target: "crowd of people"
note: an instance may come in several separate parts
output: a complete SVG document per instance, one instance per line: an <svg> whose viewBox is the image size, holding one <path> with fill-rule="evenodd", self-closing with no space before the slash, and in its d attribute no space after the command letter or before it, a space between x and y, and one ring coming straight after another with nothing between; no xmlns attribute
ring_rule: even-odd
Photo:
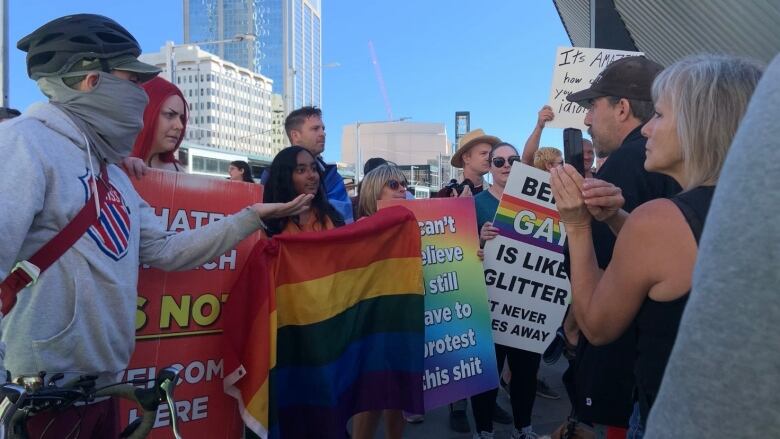
<svg viewBox="0 0 780 439"><path fill-rule="evenodd" d="M263 201L207 226L180 233L169 232L131 184L129 176L142 177L147 167L184 173L175 155L187 131L188 103L178 87L158 76L159 68L139 61L140 48L134 37L115 21L98 15L82 14L54 19L20 40L17 47L27 53L27 72L50 101L34 105L23 114L3 109L0 138L6 158L0 164L2 180L26 191L4 191L0 198L2 247L0 251L0 299L2 303L2 367L15 376L36 375L39 371L62 372L68 377L94 373L100 383L110 383L127 365L134 346L137 278L139 263L172 271L196 267L227 251L254 231L263 230L266 236L330 230L376 214L378 201L410 198L406 176L396 165L378 157L368 161L355 198L350 198L335 165L324 162L325 130L321 109L306 106L289 113L284 126L291 145L281 150L258 179L264 186ZM583 141L584 174L565 162L559 148L540 146L541 133L556 115L544 105L522 151L479 128L463 135L450 162L464 177L439 190L437 197L473 197L481 244L498 236L492 222L514 163L522 163L549 173L554 199L567 233L565 262L571 283L572 306L545 355L495 344L497 367L510 396L511 414L497 405L497 388L469 398L475 426L468 425L466 399L450 405L450 428L492 439L494 421L513 424L512 439L536 438L531 419L535 397L543 383L537 376L541 361L554 362L563 352L570 363L564 379L574 418L597 438L641 438L649 426L649 437L674 437L674 426L653 427L654 410L688 299L697 294L693 280L702 235L725 161L764 67L745 59L723 55L690 56L665 68L641 55L612 62L587 88L566 97L587 109L584 120L592 140ZM118 437L118 403L113 399L31 418L28 425L32 437L41 437L52 422L82 425L79 437ZM424 417L392 409L357 414L353 419L352 438L373 438L382 418L387 438L402 438L406 422L422 422ZM252 166L237 160L227 168L231 180L254 184ZM83 212L93 216L82 228L70 227ZM31 271L28 263L43 258L52 261ZM665 387L666 400L676 389ZM556 433L569 438L566 426ZM71 245L45 246L70 240Z"/></svg>

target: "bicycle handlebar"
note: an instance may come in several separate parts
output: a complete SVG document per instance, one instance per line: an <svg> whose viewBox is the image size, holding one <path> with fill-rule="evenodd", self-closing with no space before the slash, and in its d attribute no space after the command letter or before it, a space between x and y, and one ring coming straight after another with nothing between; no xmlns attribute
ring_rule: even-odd
<svg viewBox="0 0 780 439"><path fill-rule="evenodd" d="M2 400L0 404L0 437L5 438L25 437L19 432L24 430L23 425L29 413L29 409L35 407L32 403L35 398L48 398L65 400L72 403L80 399L89 400L102 397L119 397L136 403L142 409L143 415L131 424L125 431L132 431L126 438L131 439L142 439L148 436L154 425L159 404L167 402L171 415L171 425L176 439L181 439L176 420L176 410L174 396L175 389L182 367L172 366L161 370L156 379L154 387L147 389L140 389L129 383L118 384L99 389L93 389L89 391L81 391L77 385L81 380L62 387L44 387L29 394L24 387L9 383L0 387L0 396Z"/></svg>

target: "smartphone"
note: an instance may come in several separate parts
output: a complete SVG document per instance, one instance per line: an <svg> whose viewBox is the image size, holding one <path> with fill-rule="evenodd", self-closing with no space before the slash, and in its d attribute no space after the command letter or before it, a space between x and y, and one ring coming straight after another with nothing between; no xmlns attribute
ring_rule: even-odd
<svg viewBox="0 0 780 439"><path fill-rule="evenodd" d="M571 165L582 175L584 175L584 159L582 139L582 134L581 130L573 128L566 128L563 133L564 139L564 158L566 163Z"/></svg>

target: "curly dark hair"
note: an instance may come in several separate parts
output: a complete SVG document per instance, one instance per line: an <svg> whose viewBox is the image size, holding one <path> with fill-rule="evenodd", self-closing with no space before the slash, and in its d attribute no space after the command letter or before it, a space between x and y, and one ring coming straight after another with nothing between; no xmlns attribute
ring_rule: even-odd
<svg viewBox="0 0 780 439"><path fill-rule="evenodd" d="M297 166L297 157L299 153L304 152L311 155L309 151L299 146L291 146L281 150L274 158L269 169L269 177L264 189L264 203L285 203L291 201L300 194L295 191L293 181L293 173ZM318 166L318 172L320 176L320 186L312 202L312 207L319 223L324 227L326 223L326 218L330 218L334 226L339 227L345 224L343 218L331 205L328 201L325 189L323 185L324 175ZM298 216L265 220L268 237L281 233L290 221L298 223Z"/></svg>

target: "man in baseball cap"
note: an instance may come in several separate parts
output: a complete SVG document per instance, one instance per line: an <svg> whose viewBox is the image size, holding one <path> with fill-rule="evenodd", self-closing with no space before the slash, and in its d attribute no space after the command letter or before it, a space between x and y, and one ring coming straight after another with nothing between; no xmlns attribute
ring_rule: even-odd
<svg viewBox="0 0 780 439"><path fill-rule="evenodd" d="M620 59L607 66L588 88L567 96L568 101L575 102L589 110L584 120L589 132L600 149L609 153L619 148L628 135L649 120L653 113L651 91L653 80L664 67L642 56L635 56Z"/></svg>
<svg viewBox="0 0 780 439"><path fill-rule="evenodd" d="M620 59L607 66L588 88L568 95L567 99L588 109L584 121L593 140L601 153L610 156L594 176L620 188L625 199L624 209L629 212L641 204L652 199L671 196L680 191L679 185L669 177L644 170L646 138L641 135L641 127L655 115L651 92L653 80L664 67L642 56L633 56ZM606 436L626 427L632 412L633 402L632 395L634 387L633 367L636 345L632 330L627 330L622 337L610 344L597 347L591 344L580 334L576 361L573 403L579 420L593 423L598 433ZM609 227L619 231L618 214L602 222L594 221L591 227L594 246L599 265L603 270L609 264L616 237ZM572 324L573 313L569 313L566 324Z"/></svg>

